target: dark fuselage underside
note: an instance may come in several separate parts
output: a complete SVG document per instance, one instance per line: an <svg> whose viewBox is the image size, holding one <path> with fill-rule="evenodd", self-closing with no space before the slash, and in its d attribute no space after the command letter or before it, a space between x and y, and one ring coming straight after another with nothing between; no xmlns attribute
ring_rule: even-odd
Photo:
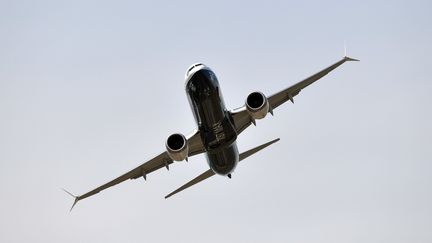
<svg viewBox="0 0 432 243"><path fill-rule="evenodd" d="M216 173L222 175L228 175L234 170L239 160L239 156L236 142L237 134L230 114L225 106L216 75L209 69L205 67L190 75L186 81L185 87L189 102L195 118L206 152L207 161L211 169Z"/></svg>

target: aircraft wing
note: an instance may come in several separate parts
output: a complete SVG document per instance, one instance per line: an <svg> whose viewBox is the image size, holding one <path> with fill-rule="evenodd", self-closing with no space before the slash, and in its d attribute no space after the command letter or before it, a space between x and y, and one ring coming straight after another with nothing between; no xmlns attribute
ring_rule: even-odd
<svg viewBox="0 0 432 243"><path fill-rule="evenodd" d="M173 160L169 156L167 152L165 151L155 157L124 174L94 189L82 195L76 196L65 190L69 194L76 198L70 210L72 210L76 203L81 200L96 194L108 188L116 185L126 180L131 179L136 179L142 177L146 179L146 175L161 168L165 167L169 170L169 165L173 163ZM188 157L201 153L205 151L200 135L198 130L189 136L187 136L187 140L189 148Z"/></svg>
<svg viewBox="0 0 432 243"><path fill-rule="evenodd" d="M269 112L273 114L273 110L282 104L289 100L294 103L293 98L300 93L300 91L326 75L347 61L360 61L346 56L344 58L328 67L309 77L295 84L272 95L267 97L269 104ZM252 118L247 111L245 106L236 109L231 112L238 135L251 124L255 122Z"/></svg>

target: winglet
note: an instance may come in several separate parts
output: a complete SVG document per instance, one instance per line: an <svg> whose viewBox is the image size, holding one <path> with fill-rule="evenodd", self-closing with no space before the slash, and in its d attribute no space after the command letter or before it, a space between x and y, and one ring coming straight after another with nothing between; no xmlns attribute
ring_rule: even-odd
<svg viewBox="0 0 432 243"><path fill-rule="evenodd" d="M347 61L360 61L360 60L348 57L347 54L346 40L345 42L344 40L344 60Z"/></svg>
<svg viewBox="0 0 432 243"><path fill-rule="evenodd" d="M344 56L344 60L347 61L361 61L357 59L356 59L346 56Z"/></svg>
<svg viewBox="0 0 432 243"><path fill-rule="evenodd" d="M71 196L75 198L73 199L75 199L73 204L71 208L70 207L70 212L71 212L73 208L80 199L79 196L76 196L65 189L63 187L62 190Z"/></svg>
<svg viewBox="0 0 432 243"><path fill-rule="evenodd" d="M348 56L347 55L346 41L344 39L344 57Z"/></svg>

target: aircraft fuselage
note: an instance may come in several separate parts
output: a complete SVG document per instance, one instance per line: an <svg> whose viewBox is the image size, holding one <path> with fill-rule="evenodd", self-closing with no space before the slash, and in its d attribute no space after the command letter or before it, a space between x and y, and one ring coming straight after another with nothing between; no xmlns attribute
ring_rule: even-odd
<svg viewBox="0 0 432 243"><path fill-rule="evenodd" d="M239 155L236 143L237 134L230 113L226 108L223 99L218 80L212 70L204 66L199 68L194 72L187 76L185 87L188 99L205 148L207 161L211 169L216 173L222 175L228 175L234 170L239 160Z"/></svg>

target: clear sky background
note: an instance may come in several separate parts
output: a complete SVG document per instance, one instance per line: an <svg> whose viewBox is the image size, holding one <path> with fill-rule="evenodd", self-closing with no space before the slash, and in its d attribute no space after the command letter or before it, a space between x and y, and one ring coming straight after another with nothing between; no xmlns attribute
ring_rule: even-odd
<svg viewBox="0 0 432 243"><path fill-rule="evenodd" d="M0 1L0 242L358 242L432 242L432 94L432 28L431 1L268 1L18 1ZM339 60L343 55L343 41L347 40L348 54L362 62L345 64L298 95L294 105L288 103L275 110L275 116L258 122L257 128L251 127L237 139L241 152L280 136L281 141L241 163L231 179L216 176L165 201L164 196L208 168L203 155L195 156L187 163L176 163L171 168L150 174L147 180L128 181L81 202L69 213L73 199L59 189L64 187L76 194L80 194L118 176L164 150L165 138L175 132L189 133L196 127L184 91L184 72L193 62L203 62L214 70L219 79L227 107L240 107L249 93L256 90L271 94L296 82Z"/></svg>

